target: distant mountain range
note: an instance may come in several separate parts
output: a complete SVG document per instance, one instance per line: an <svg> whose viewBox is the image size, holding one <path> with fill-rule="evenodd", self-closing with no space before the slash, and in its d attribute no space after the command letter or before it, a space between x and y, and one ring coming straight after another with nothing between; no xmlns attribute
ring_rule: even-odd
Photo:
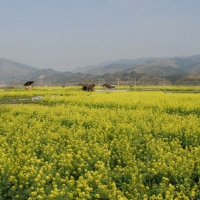
<svg viewBox="0 0 200 200"><path fill-rule="evenodd" d="M15 79L16 77L19 78L25 77L31 73L37 70L37 68L31 67L30 66L19 63L9 60L1 58L0 59L0 80Z"/></svg>
<svg viewBox="0 0 200 200"><path fill-rule="evenodd" d="M196 74L200 74L200 55L195 55L193 56L185 57L163 58L146 58L132 59L134 60L129 59L125 59L113 61L111 61L97 65L84 67L75 69L74 72L91 73L89 74L97 75L101 75L106 73L110 73L112 74L117 72L126 71L135 71L139 73L148 73L155 74L158 69L162 75L169 74L174 74L175 70L171 72L171 68L176 69L176 73L183 74L192 73ZM169 67L169 70L166 69Z"/></svg>
<svg viewBox="0 0 200 200"><path fill-rule="evenodd" d="M155 84L153 85L163 84L163 80L164 76L167 84L200 84L200 55L195 55L186 57L162 58L150 58L128 59L124 59L113 61L108 61L100 64L77 68L70 72L59 72L52 69L40 69L12 61L4 58L0 58L0 85L11 84L18 86L22 85L26 81L31 80L35 81L35 85L77 85L81 81L94 81L96 84L111 83L113 84L120 83L132 84L136 80L138 84Z"/></svg>

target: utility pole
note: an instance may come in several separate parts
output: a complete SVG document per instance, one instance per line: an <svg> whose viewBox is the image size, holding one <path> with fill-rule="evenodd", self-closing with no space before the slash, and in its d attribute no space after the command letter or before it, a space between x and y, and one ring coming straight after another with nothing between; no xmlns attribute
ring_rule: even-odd
<svg viewBox="0 0 200 200"><path fill-rule="evenodd" d="M164 77L164 92L166 92L166 87L165 76Z"/></svg>
<svg viewBox="0 0 200 200"><path fill-rule="evenodd" d="M119 90L119 88L120 78L116 78L115 80L117 81L117 86Z"/></svg>
<svg viewBox="0 0 200 200"><path fill-rule="evenodd" d="M136 90L136 76L135 78L135 92Z"/></svg>
<svg viewBox="0 0 200 200"><path fill-rule="evenodd" d="M43 78L41 73L41 88L43 84Z"/></svg>
<svg viewBox="0 0 200 200"><path fill-rule="evenodd" d="M40 74L42 75L39 77L41 84L40 82L42 88L44 75Z"/></svg>

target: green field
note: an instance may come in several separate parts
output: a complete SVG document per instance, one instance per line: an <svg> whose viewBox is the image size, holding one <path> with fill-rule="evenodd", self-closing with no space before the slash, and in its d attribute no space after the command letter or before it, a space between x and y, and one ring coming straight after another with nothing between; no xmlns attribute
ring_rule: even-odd
<svg viewBox="0 0 200 200"><path fill-rule="evenodd" d="M39 88L29 91L18 89L0 91L0 199L26 199L30 200L39 199L72 199L97 199L101 200L150 199L181 199L196 200L200 198L200 100L199 87L177 87L173 86L165 88L165 93L162 86L155 91L150 86L148 90L134 90L134 87L126 91L123 86L114 92L107 91L99 92L83 92L77 87ZM32 97L43 96L40 100L33 101Z"/></svg>

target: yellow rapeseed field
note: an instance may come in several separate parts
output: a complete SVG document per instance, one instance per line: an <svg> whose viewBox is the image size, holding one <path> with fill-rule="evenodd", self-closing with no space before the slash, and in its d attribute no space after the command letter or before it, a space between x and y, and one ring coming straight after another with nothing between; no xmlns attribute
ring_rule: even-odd
<svg viewBox="0 0 200 200"><path fill-rule="evenodd" d="M16 97L31 98L37 95L42 95L42 99L35 102L11 104L0 104L0 199L12 199L29 200L44 199L49 200L53 199L86 200L90 199L115 200L144 200L178 199L189 200L195 200L200 199L200 94L190 94L154 92L129 92L85 92L78 90L70 90L69 88L55 89L45 88L31 91L17 90L0 92L0 98L12 98Z"/></svg>

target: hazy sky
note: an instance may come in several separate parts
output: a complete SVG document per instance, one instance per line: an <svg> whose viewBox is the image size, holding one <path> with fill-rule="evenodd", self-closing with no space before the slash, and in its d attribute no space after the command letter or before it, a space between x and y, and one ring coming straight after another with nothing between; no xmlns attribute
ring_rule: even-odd
<svg viewBox="0 0 200 200"><path fill-rule="evenodd" d="M0 0L0 57L9 59L38 68L52 68L56 70L65 71L78 67L94 64L109 60L126 59L132 59L142 57L156 57L160 56L164 57L171 56L188 56L200 53L200 0Z"/></svg>

